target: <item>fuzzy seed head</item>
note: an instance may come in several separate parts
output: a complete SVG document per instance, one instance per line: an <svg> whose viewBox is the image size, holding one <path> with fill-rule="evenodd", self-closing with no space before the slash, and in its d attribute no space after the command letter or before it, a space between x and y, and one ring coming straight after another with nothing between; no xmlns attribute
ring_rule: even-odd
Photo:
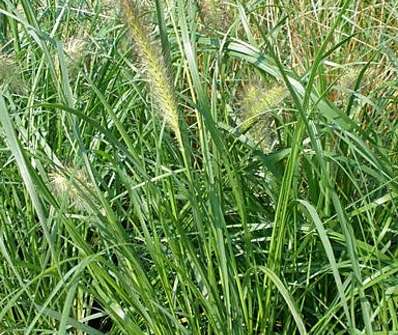
<svg viewBox="0 0 398 335"><path fill-rule="evenodd" d="M102 0L101 3L101 8L102 14L104 14L106 16L113 17L115 13L116 15L117 10L117 6L115 6L115 4L114 0Z"/></svg>
<svg viewBox="0 0 398 335"><path fill-rule="evenodd" d="M21 93L24 89L23 80L21 76L19 67L16 62L10 55L0 54L0 85L3 87L8 87L12 91L16 93Z"/></svg>
<svg viewBox="0 0 398 335"><path fill-rule="evenodd" d="M222 0L202 0L200 4L200 9L203 22L205 26L211 29L220 30L226 30L231 22L231 12L228 8L226 1Z"/></svg>
<svg viewBox="0 0 398 335"><path fill-rule="evenodd" d="M271 151L276 141L276 133L273 116L271 110L277 107L283 100L286 96L287 92L285 86L277 85L268 89L259 83L251 83L244 87L241 100L240 127L242 131L248 131L249 136L259 143L261 148L267 153Z"/></svg>
<svg viewBox="0 0 398 335"><path fill-rule="evenodd" d="M80 169L76 169L71 167L67 167L63 172L59 171L54 171L49 174L49 178L51 187L55 194L68 200L70 203L79 208L83 208L84 201L81 196L81 191L83 188L90 187L90 183L86 174L84 170Z"/></svg>
<svg viewBox="0 0 398 335"><path fill-rule="evenodd" d="M339 84L343 89L353 89L356 81L359 75L360 71L360 69L358 68L352 68L352 67L347 70L346 70L344 74L340 77Z"/></svg>
<svg viewBox="0 0 398 335"><path fill-rule="evenodd" d="M269 110L278 106L286 96L286 88L283 86L277 85L268 89L258 83L252 83L244 87L242 96L241 105L241 117L246 121L253 119L259 118L265 114Z"/></svg>
<svg viewBox="0 0 398 335"><path fill-rule="evenodd" d="M65 52L69 57L72 64L78 64L81 60L83 57L87 43L84 39L72 37L66 41L64 49Z"/></svg>
<svg viewBox="0 0 398 335"><path fill-rule="evenodd" d="M151 88L152 95L156 102L161 116L166 122L170 128L176 135L181 145L181 137L179 123L178 105L176 100L171 82L169 78L168 73L161 54L153 45L148 33L144 27L139 14L138 7L133 1L125 0L121 0L122 9L124 13L125 19L131 33L131 37L134 41L137 47L139 55Z"/></svg>

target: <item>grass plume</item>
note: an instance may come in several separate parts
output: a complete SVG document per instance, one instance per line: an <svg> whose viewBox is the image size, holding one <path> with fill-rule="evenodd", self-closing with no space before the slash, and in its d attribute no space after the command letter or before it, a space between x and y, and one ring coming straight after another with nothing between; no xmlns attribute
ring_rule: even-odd
<svg viewBox="0 0 398 335"><path fill-rule="evenodd" d="M23 79L21 74L21 70L18 65L15 59L10 55L4 54L0 54L0 84L3 88L8 88L11 92L19 94L23 92L25 88L24 85Z"/></svg>
<svg viewBox="0 0 398 335"><path fill-rule="evenodd" d="M81 196L87 188L92 189L87 175L84 170L79 168L75 168L68 166L63 171L59 170L55 170L49 174L49 179L51 188L55 194L61 198L65 199L68 203L78 209L82 209L87 208L84 198Z"/></svg>
<svg viewBox="0 0 398 335"><path fill-rule="evenodd" d="M230 23L231 19L231 12L224 0L203 0L199 2L199 6L203 23L208 28L215 30L221 30L223 31L227 29Z"/></svg>
<svg viewBox="0 0 398 335"><path fill-rule="evenodd" d="M157 103L157 107L161 116L166 122L169 127L175 134L180 144L182 143L179 122L179 117L178 106L174 92L162 54L153 46L149 33L141 20L138 4L132 0L121 0L121 5L125 21L128 27L132 39L135 43L137 49L140 56L139 60L142 64L145 70L147 79L148 79L153 97Z"/></svg>
<svg viewBox="0 0 398 335"><path fill-rule="evenodd" d="M243 132L247 132L259 145L263 151L267 153L271 152L276 140L276 134L275 123L273 115L274 109L279 106L288 93L285 87L280 85L275 85L269 88L265 87L261 82L252 82L244 86L240 99L240 118L241 122L240 127Z"/></svg>

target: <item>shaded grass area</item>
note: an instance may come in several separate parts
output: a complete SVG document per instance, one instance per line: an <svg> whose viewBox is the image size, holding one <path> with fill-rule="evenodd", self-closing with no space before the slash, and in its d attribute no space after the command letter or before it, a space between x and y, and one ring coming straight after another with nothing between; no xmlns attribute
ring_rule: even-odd
<svg viewBox="0 0 398 335"><path fill-rule="evenodd" d="M0 87L0 334L398 334L397 101L397 53L398 5L393 1L226 1L221 0L131 1L51 1L0 1Z"/></svg>

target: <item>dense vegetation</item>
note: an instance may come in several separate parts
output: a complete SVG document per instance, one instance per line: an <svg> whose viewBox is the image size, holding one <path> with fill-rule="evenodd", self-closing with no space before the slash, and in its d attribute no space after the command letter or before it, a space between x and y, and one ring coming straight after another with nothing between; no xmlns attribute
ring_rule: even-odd
<svg viewBox="0 0 398 335"><path fill-rule="evenodd" d="M398 3L394 0L245 0L120 0L0 0L0 334L335 334L398 334L398 151L397 77L398 63Z"/></svg>

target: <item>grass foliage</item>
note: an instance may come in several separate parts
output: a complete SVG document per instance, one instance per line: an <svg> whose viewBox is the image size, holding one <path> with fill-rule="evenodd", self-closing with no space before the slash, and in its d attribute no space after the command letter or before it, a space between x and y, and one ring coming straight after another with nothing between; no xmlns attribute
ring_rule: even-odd
<svg viewBox="0 0 398 335"><path fill-rule="evenodd" d="M393 0L324 0L320 1L232 0L120 0L0 0L0 334L232 334L236 335L273 334L398 334L398 153L397 81L398 63L398 3Z"/></svg>

